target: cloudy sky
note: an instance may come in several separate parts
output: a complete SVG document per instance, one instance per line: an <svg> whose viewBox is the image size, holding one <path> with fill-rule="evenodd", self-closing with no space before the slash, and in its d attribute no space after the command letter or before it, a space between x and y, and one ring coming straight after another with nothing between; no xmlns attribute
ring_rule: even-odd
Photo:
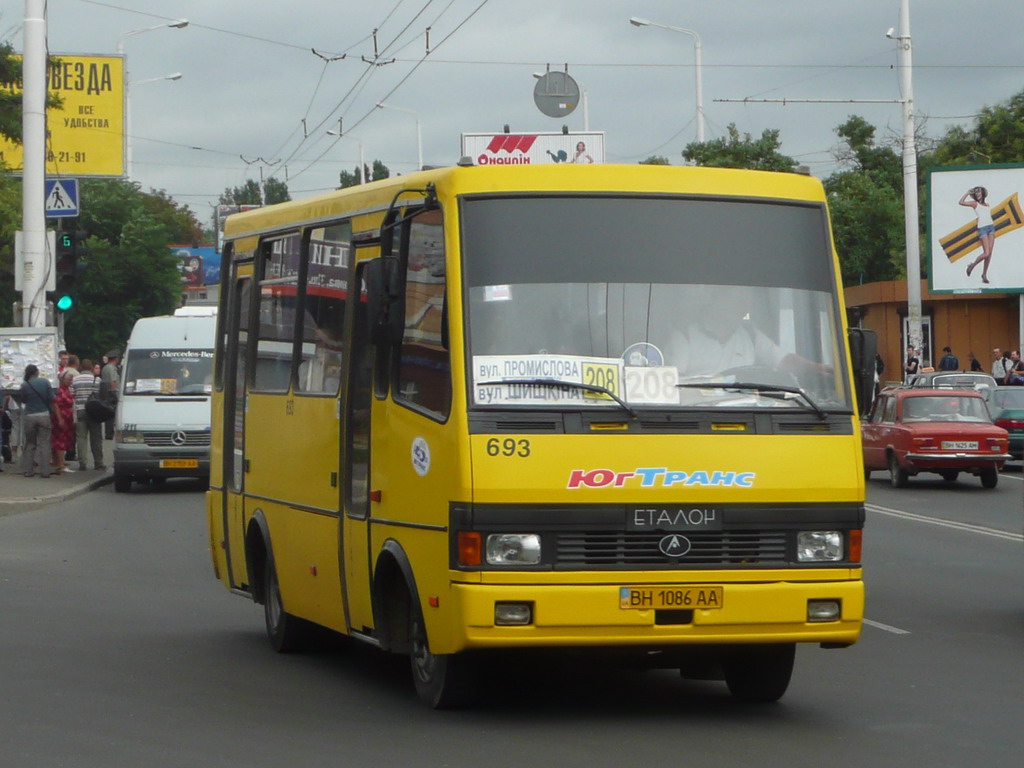
<svg viewBox="0 0 1024 768"><path fill-rule="evenodd" d="M355 170L361 145L366 160L380 159L394 172L410 172L417 162L416 119L421 123L425 164L450 164L458 160L461 132L532 131L583 130L584 108L560 120L543 116L533 102L534 73L566 68L585 92L589 130L605 132L608 162L634 163L655 153L681 164L681 149L696 138L694 39L677 31L629 25L631 15L698 32L702 43L706 139L724 136L730 123L758 137L764 129L780 129L783 150L823 178L835 169L836 127L852 113L865 116L885 139L902 133L902 112L898 103L760 103L753 99L899 100L896 44L884 34L899 23L900 0L717 0L400 0L48 0L48 40L51 53L113 54L122 40L131 82L181 72L181 80L148 82L132 88L133 177L145 188L164 189L205 221L220 192L264 175L286 179L294 198L334 188L341 170ZM1024 88L1024 3L999 0L974 5L950 0L911 0L915 104L929 136L940 136L952 124L969 125L981 107L1003 101ZM0 34L22 50L23 0L0 0ZM184 18L191 22L185 29L161 28L124 37L125 33ZM340 121L349 137L329 137ZM380 101L411 112L374 107Z"/></svg>

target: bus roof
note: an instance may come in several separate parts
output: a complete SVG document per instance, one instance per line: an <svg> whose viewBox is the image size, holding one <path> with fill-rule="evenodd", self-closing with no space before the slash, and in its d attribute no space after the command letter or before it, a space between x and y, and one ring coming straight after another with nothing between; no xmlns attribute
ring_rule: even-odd
<svg viewBox="0 0 1024 768"><path fill-rule="evenodd" d="M250 236L282 228L316 224L344 216L386 210L400 189L422 189L433 183L441 200L451 200L460 195L496 193L603 193L695 195L799 200L824 204L825 196L820 180L803 174L685 166L547 164L543 165L489 166L455 166L407 174L228 216L224 230L225 239Z"/></svg>

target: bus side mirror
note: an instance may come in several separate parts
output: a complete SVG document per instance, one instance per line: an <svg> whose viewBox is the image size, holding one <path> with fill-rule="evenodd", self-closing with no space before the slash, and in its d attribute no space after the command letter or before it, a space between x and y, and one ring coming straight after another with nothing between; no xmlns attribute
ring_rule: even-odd
<svg viewBox="0 0 1024 768"><path fill-rule="evenodd" d="M874 397L875 357L877 349L877 338L875 332L870 330L851 327L848 331L848 340L852 366L857 407L861 416L866 416L870 411Z"/></svg>
<svg viewBox="0 0 1024 768"><path fill-rule="evenodd" d="M399 343L403 337L404 323L403 292L399 284L395 260L390 258L378 258L367 262L363 273L366 284L367 296L367 316L371 343L380 346L384 346Z"/></svg>

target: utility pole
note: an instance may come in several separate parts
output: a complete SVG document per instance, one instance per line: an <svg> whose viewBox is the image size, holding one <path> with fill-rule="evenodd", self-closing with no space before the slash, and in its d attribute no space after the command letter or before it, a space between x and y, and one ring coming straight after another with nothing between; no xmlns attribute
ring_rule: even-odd
<svg viewBox="0 0 1024 768"><path fill-rule="evenodd" d="M903 167L908 314L908 342L920 355L923 337L919 231L917 226L919 221L916 148L914 126L914 105L912 87L912 51L909 16L909 0L902 0L898 35L896 39L898 47L898 63L903 109Z"/></svg>
<svg viewBox="0 0 1024 768"><path fill-rule="evenodd" d="M22 278L22 327L46 327L46 286L48 274L53 267L53 254L47 253L45 218L46 47L46 21L45 0L25 0L22 109L23 113L23 220L22 224L24 272Z"/></svg>

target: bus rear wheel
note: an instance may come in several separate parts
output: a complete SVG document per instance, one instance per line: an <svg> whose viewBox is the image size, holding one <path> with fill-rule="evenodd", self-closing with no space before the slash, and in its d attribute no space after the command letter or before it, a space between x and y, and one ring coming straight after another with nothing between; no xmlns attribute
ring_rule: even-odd
<svg viewBox="0 0 1024 768"><path fill-rule="evenodd" d="M433 654L430 649L424 620L420 609L414 599L410 599L409 623L410 656L411 670L416 690L420 699L433 709L452 709L465 705L472 699L474 692L474 673L470 658L456 654Z"/></svg>
<svg viewBox="0 0 1024 768"><path fill-rule="evenodd" d="M777 701L785 694L791 678L795 657L795 643L782 644L738 646L729 651L724 657L722 663L725 680L732 695L746 703L771 703Z"/></svg>
<svg viewBox="0 0 1024 768"><path fill-rule="evenodd" d="M264 589L263 602L267 635L274 650L280 653L291 653L302 650L306 644L310 625L303 620L286 612L284 608L275 566L271 556L264 559Z"/></svg>

